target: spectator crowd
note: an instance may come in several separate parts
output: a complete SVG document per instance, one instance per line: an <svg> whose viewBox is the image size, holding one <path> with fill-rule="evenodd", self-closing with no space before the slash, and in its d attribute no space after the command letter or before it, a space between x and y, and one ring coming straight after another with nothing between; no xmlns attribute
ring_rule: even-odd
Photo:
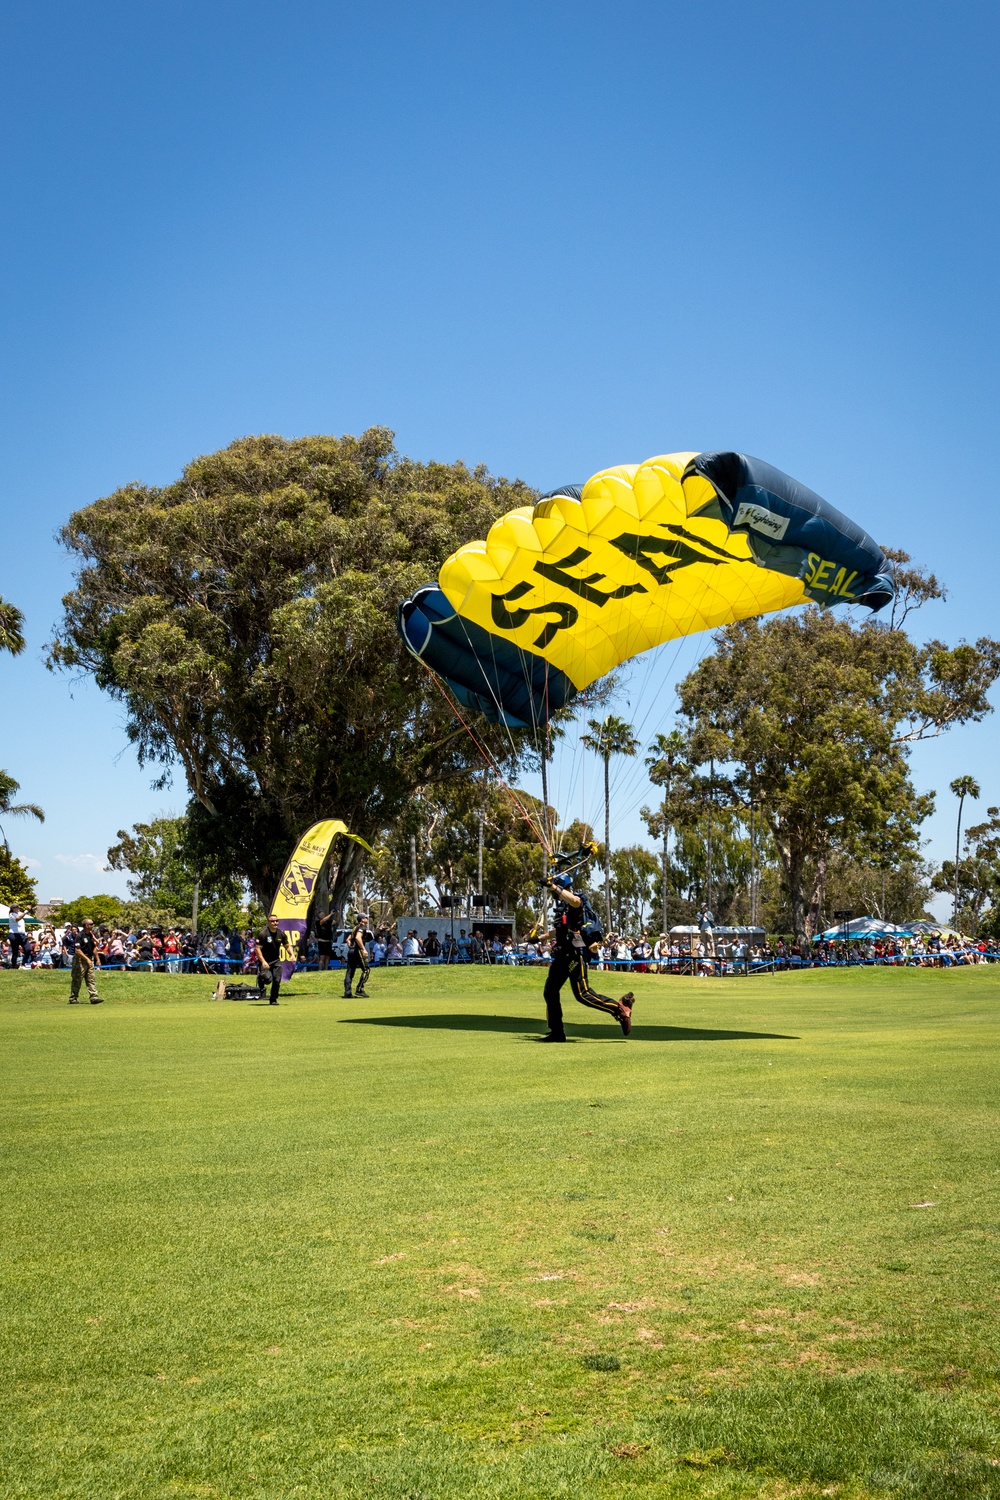
<svg viewBox="0 0 1000 1500"><path fill-rule="evenodd" d="M125 930L115 927L101 926L96 928L98 957L102 968L152 971L216 973L255 972L254 932L249 929L245 932L220 930L196 935L173 928ZM7 933L0 936L0 963L5 967L71 969L81 930L77 923L59 924L48 923L22 934Z"/></svg>
<svg viewBox="0 0 1000 1500"><path fill-rule="evenodd" d="M721 948L710 931L697 937L660 934L653 943L645 934L635 937L609 933L592 962L596 968L644 973L703 975L818 966L865 964L940 967L998 961L996 939L969 940L953 934L815 942L808 953L782 939L752 945L741 938ZM103 925L97 928L97 951L102 969L231 975L256 973L255 931L231 929L196 934L177 928L125 929ZM479 928L440 935L432 929L422 940L412 928L402 938L392 926L380 925L369 943L371 967L419 963L518 965L547 965L553 957L548 936L531 936L517 943L512 936L487 935ZM7 968L71 969L80 931L75 924L47 924L28 930L14 910L11 932L0 929L0 966ZM298 944L297 961L304 968L326 968L329 961L313 933Z"/></svg>

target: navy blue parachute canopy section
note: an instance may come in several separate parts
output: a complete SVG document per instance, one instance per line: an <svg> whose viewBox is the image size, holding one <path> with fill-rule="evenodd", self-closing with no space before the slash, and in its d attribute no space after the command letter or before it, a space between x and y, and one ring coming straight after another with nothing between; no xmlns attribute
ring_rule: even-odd
<svg viewBox="0 0 1000 1500"><path fill-rule="evenodd" d="M398 631L411 653L426 663L444 682L461 705L481 712L490 720L514 729L537 726L574 696L577 690L568 677L541 657L526 654L518 646L461 617L438 586L431 584L422 588L398 607Z"/></svg>
<svg viewBox="0 0 1000 1500"><path fill-rule="evenodd" d="M883 551L862 528L810 489L761 460L734 452L716 452L696 455L685 468L684 478L697 474L709 481L717 497L692 514L718 517L734 532L743 532L759 565L801 580L807 595L823 608L840 601L861 603L876 611L893 599L893 583Z"/></svg>
<svg viewBox="0 0 1000 1500"><path fill-rule="evenodd" d="M893 598L893 579L884 553L864 530L805 486L758 459L729 451L692 455L689 450L601 471L581 486L566 486L497 519L484 540L468 542L444 562L437 577L400 605L398 629L408 649L444 682L460 704L510 728L538 727L587 687L638 654L674 639L804 604L862 604L877 610Z"/></svg>

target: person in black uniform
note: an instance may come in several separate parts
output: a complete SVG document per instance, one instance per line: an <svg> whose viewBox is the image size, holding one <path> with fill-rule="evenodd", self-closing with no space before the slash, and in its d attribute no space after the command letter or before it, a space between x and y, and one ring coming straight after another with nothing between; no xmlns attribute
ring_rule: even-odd
<svg viewBox="0 0 1000 1500"><path fill-rule="evenodd" d="M268 919L266 927L256 938L256 955L258 966L257 987L262 994L270 980L270 1005L277 1005L281 980L282 954L289 947L287 933L278 930L278 918L272 915Z"/></svg>
<svg viewBox="0 0 1000 1500"><path fill-rule="evenodd" d="M442 951L441 944L438 939L436 930L430 930L427 936L423 943L423 952L425 957L432 958L440 958Z"/></svg>
<svg viewBox="0 0 1000 1500"><path fill-rule="evenodd" d="M318 967L319 972L328 970L333 950L333 910L318 916L315 923L315 933L317 945Z"/></svg>
<svg viewBox="0 0 1000 1500"><path fill-rule="evenodd" d="M629 991L617 1001L594 992L588 985L588 958L599 946L601 933L585 898L573 890L570 875L557 875L547 883L556 900L554 931L552 935L554 950L544 988L549 1033L541 1039L546 1042L566 1042L560 996L561 989L568 979L575 999L585 1006L603 1011L618 1020L625 1037L631 1032L634 995Z"/></svg>
<svg viewBox="0 0 1000 1500"><path fill-rule="evenodd" d="M361 998L368 998L365 988L370 972L368 943L373 941L373 934L367 929L368 916L360 913L347 939L347 965L345 971L344 998L352 998L352 990L355 973L360 970L361 976L356 995Z"/></svg>

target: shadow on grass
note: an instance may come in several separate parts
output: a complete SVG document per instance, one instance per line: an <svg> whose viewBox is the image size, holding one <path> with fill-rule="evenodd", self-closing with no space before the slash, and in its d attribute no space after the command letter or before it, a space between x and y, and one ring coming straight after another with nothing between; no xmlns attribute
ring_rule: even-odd
<svg viewBox="0 0 1000 1500"><path fill-rule="evenodd" d="M340 1024L424 1029L501 1032L519 1035L527 1041L542 1034L542 1028L533 1020L512 1017L475 1015L455 1013L381 1017L344 1017ZM637 1019L632 1040L665 1042L759 1040L799 1040L796 1036L748 1031L643 1025ZM593 1026L576 1026L567 1022L566 1031L570 1037L591 1040L626 1040L609 1026L607 1034Z"/></svg>

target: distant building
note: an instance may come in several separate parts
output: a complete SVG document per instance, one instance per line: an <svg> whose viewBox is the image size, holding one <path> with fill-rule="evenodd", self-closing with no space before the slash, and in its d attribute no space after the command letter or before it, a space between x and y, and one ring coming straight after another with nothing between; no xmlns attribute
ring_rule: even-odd
<svg viewBox="0 0 1000 1500"><path fill-rule="evenodd" d="M38 903L34 908L35 914L39 920L46 921L50 921L54 919L64 902L64 898L57 898L44 903Z"/></svg>

